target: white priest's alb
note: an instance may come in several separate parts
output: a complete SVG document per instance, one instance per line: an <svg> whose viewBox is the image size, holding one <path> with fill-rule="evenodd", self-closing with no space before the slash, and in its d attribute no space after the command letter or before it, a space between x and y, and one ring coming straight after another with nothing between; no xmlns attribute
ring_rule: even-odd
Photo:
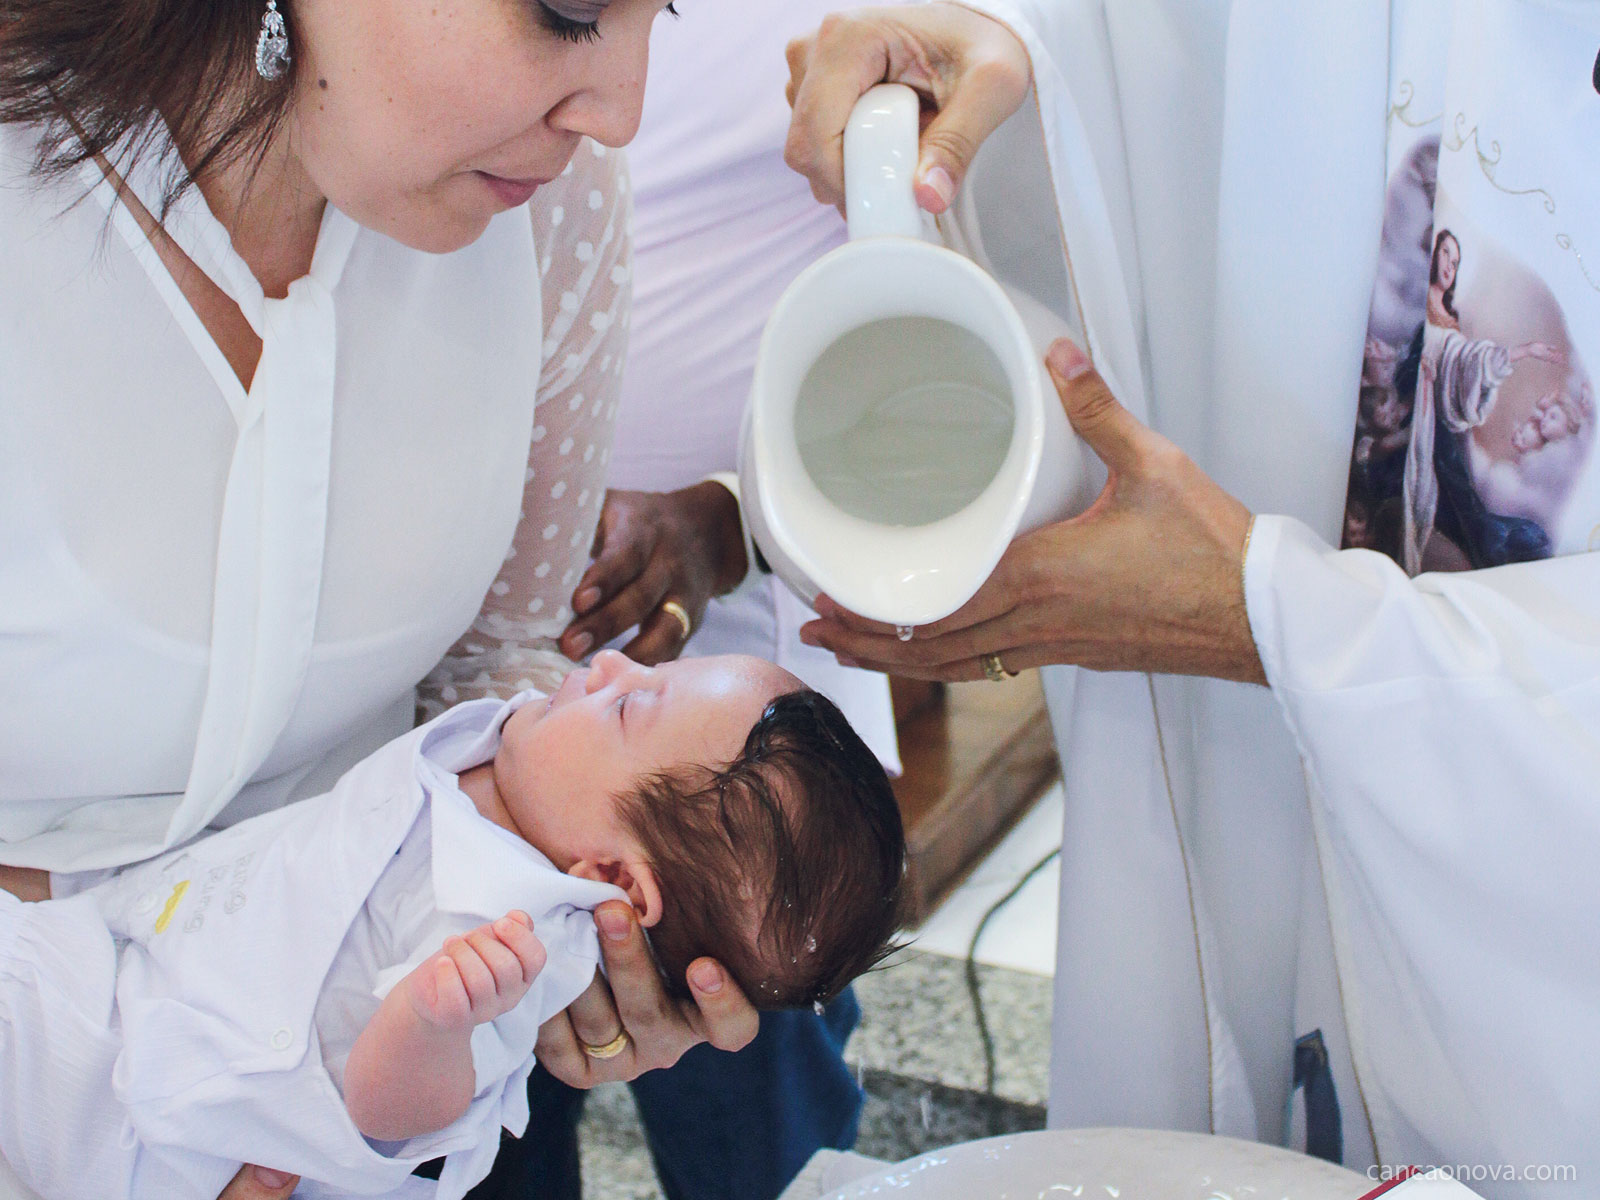
<svg viewBox="0 0 1600 1200"><path fill-rule="evenodd" d="M991 268L1079 324L1096 364L1120 397L1259 513L1246 567L1247 609L1272 690L1211 681L1053 669L1045 673L1067 788L1051 1097L1054 1124L1165 1125L1307 1145L1353 1164L1427 1162L1476 1166L1472 1186L1492 1197L1569 1194L1535 1177L1541 1167L1575 1165L1579 1180L1600 1178L1600 871L1600 482L1589 371L1600 359L1600 100L1590 80L1600 40L1600 10L1564 0L1232 0L975 0L1024 38L1037 90L982 152L960 204ZM1524 351L1496 400L1450 426L1425 427L1405 379L1433 378L1424 324L1515 347L1550 341L1550 356ZM1434 436L1439 515L1416 578L1370 546L1418 492L1404 488L1405 439ZM1424 204L1417 227L1380 258L1386 235L1403 226L1409 197ZM1435 223L1456 239L1454 268L1428 236ZM1508 471L1526 486L1495 490Z"/></svg>

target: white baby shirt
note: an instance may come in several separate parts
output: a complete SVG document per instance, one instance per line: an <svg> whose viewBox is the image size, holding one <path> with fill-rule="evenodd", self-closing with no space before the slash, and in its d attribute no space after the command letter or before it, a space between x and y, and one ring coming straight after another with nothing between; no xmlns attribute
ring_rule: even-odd
<svg viewBox="0 0 1600 1200"><path fill-rule="evenodd" d="M348 772L331 792L256 818L124 872L93 893L119 947L116 992L123 1044L111 1082L135 1136L153 1156L192 1155L266 1164L305 1176L305 1192L368 1195L432 1190L409 1174L420 1162L446 1156L436 1195L454 1200L487 1174L499 1145L500 1127L520 1135L529 1119L525 1088L540 1023L569 1004L591 981L600 954L590 909L623 893L613 887L561 874L541 852L481 816L457 785L456 773L493 757L505 718L540 693L525 692L510 700L465 703L379 751ZM464 933L515 908L530 913L548 960L522 1003L472 1035L475 1095L464 1116L437 1133L375 1148L356 1131L335 1084L355 1039L390 988L455 934ZM161 1176L203 1177L204 1171L166 1169Z"/></svg>

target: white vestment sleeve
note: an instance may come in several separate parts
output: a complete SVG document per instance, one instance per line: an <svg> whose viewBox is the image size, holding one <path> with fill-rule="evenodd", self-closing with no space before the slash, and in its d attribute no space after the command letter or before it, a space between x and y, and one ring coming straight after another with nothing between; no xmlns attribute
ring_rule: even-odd
<svg viewBox="0 0 1600 1200"><path fill-rule="evenodd" d="M1294 1037L1321 1028L1337 1058L1347 1021L1355 1072L1335 1062L1347 1160L1574 1164L1592 1174L1600 1084L1584 1066L1600 1060L1595 912L1600 874L1600 555L1410 581L1389 561L1328 547L1341 522L1362 347L1382 218L1389 6L1374 0L1300 7L1248 0L1208 6L1158 0L975 0L1019 33L1030 53L1065 254L1093 356L1130 408L1183 445L1225 487L1263 513L1252 545L1246 591L1272 693L1213 681L1046 672L1068 793L1050 1115L1054 1124L1154 1123L1277 1139L1283 1136ZM991 206L981 227L992 266L1005 266L993 237L1027 225L1028 215ZM1306 971L1330 925L1337 966ZM1186 66L1166 85L1145 59ZM1333 1005L1304 1005L1314 975ZM1235 1046L1250 1084L1236 1087ZM1204 10L1221 14L1195 37Z"/></svg>
<svg viewBox="0 0 1600 1200"><path fill-rule="evenodd" d="M1379 1145L1449 1147L1466 1130L1479 1130L1479 1152L1505 1151L1501 1161L1577 1163L1581 1178L1600 1172L1600 1153L1589 1126L1600 1102L1592 1065L1600 1059L1594 1000L1600 981L1594 914L1600 910L1600 590L1600 554L1581 554L1481 571L1408 578L1391 559L1369 551L1336 551L1289 518L1261 517L1253 537L1247 571L1248 612L1273 691L1300 746L1310 784L1356 1059L1367 1086Z"/></svg>

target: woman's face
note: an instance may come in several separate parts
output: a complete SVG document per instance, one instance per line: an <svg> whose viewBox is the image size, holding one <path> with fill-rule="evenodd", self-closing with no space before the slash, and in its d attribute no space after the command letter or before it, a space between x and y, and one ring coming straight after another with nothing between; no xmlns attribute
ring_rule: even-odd
<svg viewBox="0 0 1600 1200"><path fill-rule="evenodd" d="M1453 237L1447 235L1441 237L1436 253L1435 262L1435 272L1437 285L1443 290L1448 291L1455 282L1460 260L1460 246Z"/></svg>
<svg viewBox="0 0 1600 1200"><path fill-rule="evenodd" d="M639 123L651 25L665 0L551 0L551 10L531 0L297 0L288 10L298 41L297 88L287 133L288 151L320 194L360 223L417 249L445 253L475 241L494 214L525 202L537 185L560 174L584 134L613 147L630 141ZM597 20L597 36L575 40L556 32L559 25L572 33Z"/></svg>

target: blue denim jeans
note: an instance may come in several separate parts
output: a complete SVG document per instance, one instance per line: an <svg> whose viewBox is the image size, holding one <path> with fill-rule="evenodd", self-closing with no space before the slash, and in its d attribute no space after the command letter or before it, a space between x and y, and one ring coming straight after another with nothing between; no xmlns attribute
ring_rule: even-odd
<svg viewBox="0 0 1600 1200"><path fill-rule="evenodd" d="M861 1012L852 990L846 990L819 1015L807 1010L762 1013L759 1035L743 1051L729 1054L703 1045L688 1051L673 1068L644 1075L632 1085L656 1169L668 1200L774 1200L818 1148L848 1149L854 1144L863 1096L841 1054ZM529 1086L531 1121L523 1139L504 1138L492 1175L470 1193L471 1200L581 1200L576 1133L584 1096L536 1067Z"/></svg>

